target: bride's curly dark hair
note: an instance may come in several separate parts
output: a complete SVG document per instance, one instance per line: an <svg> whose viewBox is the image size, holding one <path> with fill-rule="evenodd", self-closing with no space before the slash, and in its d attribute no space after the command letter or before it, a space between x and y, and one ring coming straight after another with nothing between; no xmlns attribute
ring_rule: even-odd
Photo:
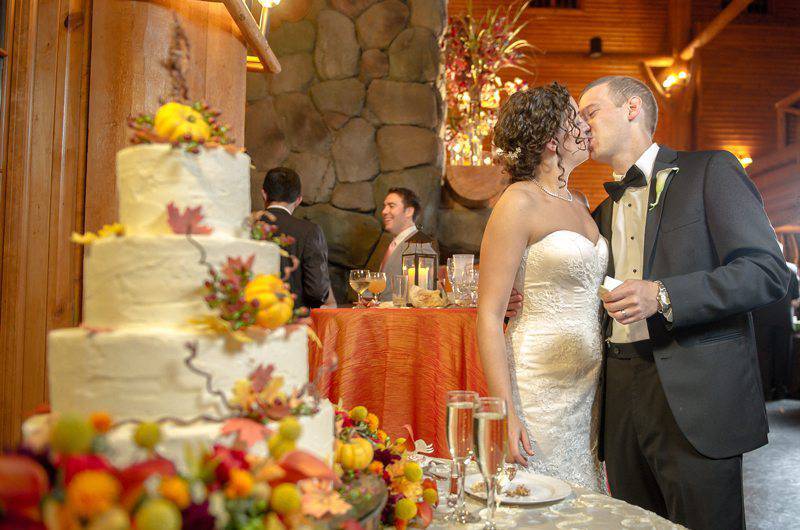
<svg viewBox="0 0 800 530"><path fill-rule="evenodd" d="M542 161L542 157L546 143L561 133L561 140L572 134L576 142L580 143L580 131L576 123L577 113L571 104L569 91L562 85L554 81L551 85L537 87L514 93L502 106L494 130L494 145L502 151L497 157L511 176L511 182L528 181L533 180L535 171ZM558 165L561 171L559 178L562 189L566 184L561 154L557 149Z"/></svg>

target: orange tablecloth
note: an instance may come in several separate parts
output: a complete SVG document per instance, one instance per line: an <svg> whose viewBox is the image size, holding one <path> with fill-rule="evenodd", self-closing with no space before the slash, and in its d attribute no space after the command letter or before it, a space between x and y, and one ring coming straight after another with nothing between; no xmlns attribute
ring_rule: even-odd
<svg viewBox="0 0 800 530"><path fill-rule="evenodd" d="M402 426L409 423L416 437L434 445L436 456L448 455L446 439L446 394L448 390L469 389L486 396L486 386L478 353L475 327L476 309L314 309L311 314L314 329L322 342L322 349L310 341L309 346L310 377L313 381L325 359L338 358L338 367L332 372L323 370L318 381L321 393L335 403L341 399L345 408L363 404L381 419L382 427L391 437L408 436Z"/></svg>

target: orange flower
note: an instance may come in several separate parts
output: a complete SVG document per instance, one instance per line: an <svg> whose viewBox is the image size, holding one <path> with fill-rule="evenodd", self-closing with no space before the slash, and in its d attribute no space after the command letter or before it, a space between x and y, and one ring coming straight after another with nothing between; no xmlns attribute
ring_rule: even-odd
<svg viewBox="0 0 800 530"><path fill-rule="evenodd" d="M191 503L188 485L185 480L176 476L164 478L162 481L159 488L159 493L166 499L172 502L182 510L188 507Z"/></svg>
<svg viewBox="0 0 800 530"><path fill-rule="evenodd" d="M230 474L230 479L225 489L225 494L230 498L243 498L250 494L253 488L254 480L252 476L248 471L241 469L231 469Z"/></svg>
<svg viewBox="0 0 800 530"><path fill-rule="evenodd" d="M392 480L390 487L390 490L394 493L399 494L410 499L417 499L423 495L423 489L421 483L417 482L412 482L402 476Z"/></svg>
<svg viewBox="0 0 800 530"><path fill-rule="evenodd" d="M106 471L87 470L77 474L70 483L66 492L66 501L71 511L80 517L90 518L95 515L105 511L115 504L120 494L121 487L118 481Z"/></svg>
<svg viewBox="0 0 800 530"><path fill-rule="evenodd" d="M96 432L101 434L105 433L109 431L112 425L112 420L110 415L106 412L96 412L90 415L90 422Z"/></svg>
<svg viewBox="0 0 800 530"><path fill-rule="evenodd" d="M381 475L383 472L384 466L382 462L376 460L372 462L369 464L368 469L369 472L377 475Z"/></svg>
<svg viewBox="0 0 800 530"><path fill-rule="evenodd" d="M377 433L378 440L383 444L385 444L388 438L388 436L386 432L382 430L378 430Z"/></svg>
<svg viewBox="0 0 800 530"><path fill-rule="evenodd" d="M366 418L366 420L365 420L368 425L370 430L374 432L378 429L379 425L379 421L378 417L374 414L373 413L369 413Z"/></svg>

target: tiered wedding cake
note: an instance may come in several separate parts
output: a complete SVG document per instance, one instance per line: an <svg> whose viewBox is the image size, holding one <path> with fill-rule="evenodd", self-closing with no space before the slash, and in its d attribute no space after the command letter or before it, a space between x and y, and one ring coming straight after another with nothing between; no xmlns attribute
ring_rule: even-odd
<svg viewBox="0 0 800 530"><path fill-rule="evenodd" d="M204 249L207 263L218 268L230 257L254 258L252 274L279 274L279 247L273 243L248 239L242 222L250 213L249 156L221 148L201 149L195 154L166 143L131 146L117 153L117 176L120 222L125 228L125 236L98 239L85 248L83 327L53 331L49 337L48 362L51 406L54 411L87 414L102 410L124 424L110 433L109 440L118 462L130 461L138 450L131 440L131 431L140 421L160 421L164 438L158 451L179 461L186 442L222 440L220 419L230 414L217 392L222 392L230 398L235 381L245 379L258 365L274 365L276 375L282 376L288 393L308 382L307 337L303 330L288 333L284 328L258 335L254 341L242 343L224 334L205 333L192 326L189 320L212 313L203 300L203 285L209 274L196 243ZM302 432L298 445L330 461L333 448L333 412L329 401L321 401L319 414L301 418ZM202 207L203 225L213 229L209 235L176 235L167 220L167 205L171 202L180 209ZM189 360L190 346L196 344L196 358Z"/></svg>

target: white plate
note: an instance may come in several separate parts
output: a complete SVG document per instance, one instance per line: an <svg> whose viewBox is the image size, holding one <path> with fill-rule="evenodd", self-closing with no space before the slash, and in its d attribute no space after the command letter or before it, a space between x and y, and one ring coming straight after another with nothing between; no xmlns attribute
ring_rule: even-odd
<svg viewBox="0 0 800 530"><path fill-rule="evenodd" d="M570 495L572 491L569 485L564 481L551 477L520 470L516 474L515 478L503 488L503 492L523 484L530 492L529 496L519 497L521 496L510 497L505 495L501 492L497 500L503 504L526 505L538 504L556 501L563 499ZM486 492L474 493L471 486L483 481L483 476L477 473L465 476L465 492L471 496L486 501Z"/></svg>

